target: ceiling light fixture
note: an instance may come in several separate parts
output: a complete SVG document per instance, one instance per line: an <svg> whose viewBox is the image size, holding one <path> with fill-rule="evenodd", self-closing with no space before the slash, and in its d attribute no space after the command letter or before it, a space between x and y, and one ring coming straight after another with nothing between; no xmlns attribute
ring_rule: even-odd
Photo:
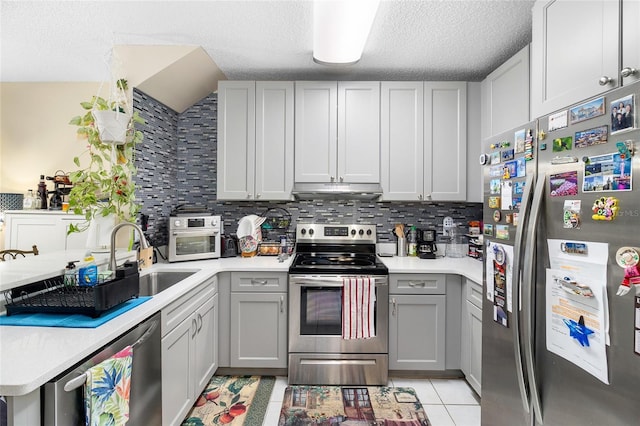
<svg viewBox="0 0 640 426"><path fill-rule="evenodd" d="M379 0L314 0L313 59L316 63L327 65L349 65L357 63L360 59L379 5Z"/></svg>

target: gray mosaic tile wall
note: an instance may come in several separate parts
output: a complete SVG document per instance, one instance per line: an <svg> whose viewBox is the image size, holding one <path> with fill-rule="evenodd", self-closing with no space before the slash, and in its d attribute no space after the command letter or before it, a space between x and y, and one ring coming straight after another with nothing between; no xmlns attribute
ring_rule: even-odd
<svg viewBox="0 0 640 426"><path fill-rule="evenodd" d="M217 95L212 94L180 115L140 92L136 91L133 103L147 121L145 128L145 140L137 158L138 180L144 213L150 215L149 234L155 245L166 244L168 216L172 208L179 204L202 207L223 216L225 233L235 233L239 218L251 214L274 216L290 215L292 224L310 222L335 223L358 223L376 224L380 241L395 241L392 231L395 224L415 225L420 228L434 228L441 234L443 217L450 216L458 223L465 224L470 220L477 220L482 218L482 203L392 202L334 201L323 200L280 202L239 202L217 201L216 196L216 163ZM278 240L284 230L275 230L267 233L264 238ZM293 231L292 225L289 229L289 237Z"/></svg>
<svg viewBox="0 0 640 426"><path fill-rule="evenodd" d="M152 244L158 246L165 245L168 233L168 218L171 210L177 203L177 177L178 113L138 90L134 90L134 107L147 122L144 126L137 126L144 134L144 141L136 147L136 161L137 173L135 178L138 199L142 202L142 212L150 216L148 232L148 237Z"/></svg>

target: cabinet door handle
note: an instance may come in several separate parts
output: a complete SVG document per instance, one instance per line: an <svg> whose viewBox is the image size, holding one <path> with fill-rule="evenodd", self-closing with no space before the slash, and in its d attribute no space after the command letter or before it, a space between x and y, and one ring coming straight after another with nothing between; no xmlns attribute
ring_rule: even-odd
<svg viewBox="0 0 640 426"><path fill-rule="evenodd" d="M639 71L631 67L624 67L620 72L621 76L624 78L628 77L637 73Z"/></svg>
<svg viewBox="0 0 640 426"><path fill-rule="evenodd" d="M599 82L598 80L599 85L604 86L612 82L612 78L611 78L607 76L602 76L601 78L600 76Z"/></svg>
<svg viewBox="0 0 640 426"><path fill-rule="evenodd" d="M396 316L396 305L397 307L396 299L394 298L391 299L392 309L392 315L395 316Z"/></svg>
<svg viewBox="0 0 640 426"><path fill-rule="evenodd" d="M418 197L419 200L423 200L423 195L421 194L419 194Z"/></svg>
<svg viewBox="0 0 640 426"><path fill-rule="evenodd" d="M331 182L334 182L335 181L335 177L333 176L331 176L330 179Z"/></svg>
<svg viewBox="0 0 640 426"><path fill-rule="evenodd" d="M341 183L344 182L344 177L342 176L340 176L339 180Z"/></svg>
<svg viewBox="0 0 640 426"><path fill-rule="evenodd" d="M283 313L284 313L284 296L280 296L280 312Z"/></svg>
<svg viewBox="0 0 640 426"><path fill-rule="evenodd" d="M192 328L193 330L191 338L195 337L198 331L197 323L196 318L192 318Z"/></svg>
<svg viewBox="0 0 640 426"><path fill-rule="evenodd" d="M260 198L261 196L260 192L259 194L258 192L256 195L256 198Z"/></svg>
<svg viewBox="0 0 640 426"><path fill-rule="evenodd" d="M408 284L411 287L425 287L426 284L425 281L417 281L419 282L413 281L409 281Z"/></svg>
<svg viewBox="0 0 640 426"><path fill-rule="evenodd" d="M201 331L203 323L203 320L201 314L198 314L197 319L199 324L197 329L198 333Z"/></svg>
<svg viewBox="0 0 640 426"><path fill-rule="evenodd" d="M254 285L267 285L268 283L269 282L265 279L266 280L251 279L251 284Z"/></svg>

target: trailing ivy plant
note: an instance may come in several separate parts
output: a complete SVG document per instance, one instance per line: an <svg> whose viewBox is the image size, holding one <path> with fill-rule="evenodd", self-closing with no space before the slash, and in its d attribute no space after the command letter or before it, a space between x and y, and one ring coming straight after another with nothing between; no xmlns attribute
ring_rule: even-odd
<svg viewBox="0 0 640 426"><path fill-rule="evenodd" d="M134 222L141 207L136 201L135 194L136 187L132 178L136 174L135 159L135 146L143 141L143 133L135 128L135 124L146 124L136 110L130 115L125 144L119 145L102 142L92 113L93 109L119 111L126 114L126 98L127 82L123 78L115 83L121 95L116 101L109 101L95 95L89 102L81 102L82 108L86 111L84 115L73 117L69 124L78 126L77 135L88 143L87 150L82 156L88 156L88 162L85 167L70 173L70 179L73 185L69 195L69 208L73 213L85 215L86 222L69 226L68 233L85 231L94 217L114 215L120 221ZM74 157L73 161L77 167L81 167L80 157Z"/></svg>

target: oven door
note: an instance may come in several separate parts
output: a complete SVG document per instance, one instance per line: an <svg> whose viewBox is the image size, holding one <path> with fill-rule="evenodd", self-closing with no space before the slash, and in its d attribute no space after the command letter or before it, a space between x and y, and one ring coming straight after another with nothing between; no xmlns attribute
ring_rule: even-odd
<svg viewBox="0 0 640 426"><path fill-rule="evenodd" d="M220 257L221 241L221 236L218 230L210 230L186 231L172 231L170 235L168 249L170 262L192 260L208 259Z"/></svg>
<svg viewBox="0 0 640 426"><path fill-rule="evenodd" d="M289 352L316 353L388 353L388 276L375 276L376 299L375 308L375 337L367 339L356 339L346 340L342 338L342 276L304 275L290 275L289 280Z"/></svg>

